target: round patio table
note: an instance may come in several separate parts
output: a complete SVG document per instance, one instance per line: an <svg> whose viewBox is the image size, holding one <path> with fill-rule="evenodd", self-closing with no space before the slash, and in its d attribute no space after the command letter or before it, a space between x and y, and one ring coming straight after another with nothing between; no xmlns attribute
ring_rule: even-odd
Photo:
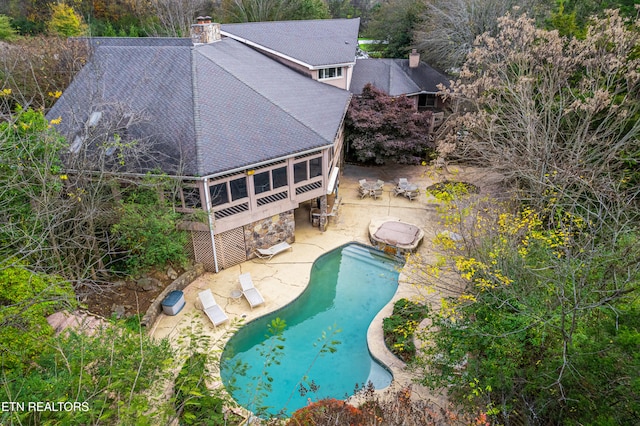
<svg viewBox="0 0 640 426"><path fill-rule="evenodd" d="M242 292L239 290L234 290L230 293L231 301L234 302L239 302L239 301L242 296Z"/></svg>

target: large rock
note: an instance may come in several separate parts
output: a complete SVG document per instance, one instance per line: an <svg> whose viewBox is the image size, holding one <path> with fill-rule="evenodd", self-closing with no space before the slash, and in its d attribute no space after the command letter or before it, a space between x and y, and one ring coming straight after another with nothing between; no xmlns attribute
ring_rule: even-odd
<svg viewBox="0 0 640 426"><path fill-rule="evenodd" d="M169 266L166 272L167 275L169 279L173 280L177 279L178 275L178 273L170 266Z"/></svg>
<svg viewBox="0 0 640 426"><path fill-rule="evenodd" d="M150 277L144 277L137 280L136 283L137 290L146 291L152 291L158 289L162 287L162 283L158 280L154 278Z"/></svg>

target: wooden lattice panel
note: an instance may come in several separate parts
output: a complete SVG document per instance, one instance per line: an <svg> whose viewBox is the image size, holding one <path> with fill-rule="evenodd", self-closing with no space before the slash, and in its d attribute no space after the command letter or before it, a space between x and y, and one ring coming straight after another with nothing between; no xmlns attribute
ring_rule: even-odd
<svg viewBox="0 0 640 426"><path fill-rule="evenodd" d="M215 264L211 241L210 232L195 231L191 231L191 235L194 258L197 263L202 263L206 271L215 271Z"/></svg>
<svg viewBox="0 0 640 426"><path fill-rule="evenodd" d="M246 261L246 252L244 236L244 232L242 227L238 227L215 235L216 252L218 259L218 266L223 269Z"/></svg>

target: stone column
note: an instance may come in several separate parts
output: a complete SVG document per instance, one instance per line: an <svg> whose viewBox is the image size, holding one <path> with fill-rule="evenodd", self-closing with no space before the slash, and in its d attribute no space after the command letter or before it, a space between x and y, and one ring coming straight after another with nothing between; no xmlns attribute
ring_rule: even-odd
<svg viewBox="0 0 640 426"><path fill-rule="evenodd" d="M319 227L322 233L326 230L327 218L327 198L326 194L325 194L320 197L320 212Z"/></svg>

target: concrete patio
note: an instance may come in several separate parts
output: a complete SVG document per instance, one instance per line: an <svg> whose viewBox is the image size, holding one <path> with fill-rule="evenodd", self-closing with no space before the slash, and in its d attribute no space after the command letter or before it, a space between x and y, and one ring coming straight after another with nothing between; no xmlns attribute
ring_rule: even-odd
<svg viewBox="0 0 640 426"><path fill-rule="evenodd" d="M302 205L295 212L296 228L293 249L281 253L269 260L254 259L221 271L217 274L207 273L197 279L184 290L186 305L177 316L160 314L150 333L157 338L167 337L176 343L185 327L191 327L193 321L201 321L204 329L215 339L228 338L228 326L238 319L246 322L278 309L293 301L305 288L309 280L311 267L317 257L343 244L354 241L369 245L368 226L372 218L395 217L419 227L425 231L425 239L419 250L423 258L428 258L431 251L430 241L440 231L433 199L425 194L426 187L447 177L453 180L465 180L477 184L480 179L489 187L497 183L498 178L488 172L450 167L455 176L436 173L430 168L419 166L395 166L365 167L346 165L340 182L338 195L342 200L337 216L331 218L325 232L321 232L309 222L310 205ZM399 288L391 302L376 316L369 329L368 336L371 353L391 370L394 377L392 388L400 388L411 384L411 376L404 368L404 364L387 350L382 337L382 319L391 315L394 301L400 298L418 297L420 292L401 275ZM230 322L216 329L198 309L197 294L207 288L211 289L217 302L229 316ZM250 272L254 283L266 300L265 304L252 309L244 298L235 299L231 296L233 291L239 289L238 275ZM360 198L357 185L360 179L374 180L381 179L385 181L383 196L377 199L368 197ZM419 186L421 194L416 200L410 200L402 196L394 196L393 189L397 180L402 177ZM413 385L413 395L423 399L437 399L426 390Z"/></svg>

